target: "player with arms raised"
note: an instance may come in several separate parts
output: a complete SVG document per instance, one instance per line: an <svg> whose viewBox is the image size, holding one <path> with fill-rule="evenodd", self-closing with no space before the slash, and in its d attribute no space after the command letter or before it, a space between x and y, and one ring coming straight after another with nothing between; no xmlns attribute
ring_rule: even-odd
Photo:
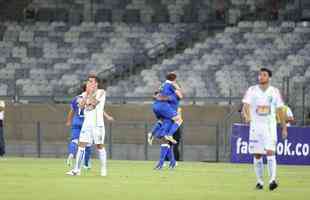
<svg viewBox="0 0 310 200"><path fill-rule="evenodd" d="M282 136L285 140L287 136L287 129L285 121L285 114L283 111L284 104L281 97L279 90L269 84L270 78L272 77L272 73L269 69L261 68L258 77L259 84L251 87L248 89L242 101L243 103L243 114L245 121L250 123L249 144L249 152L254 155L253 163L257 179L256 189L263 189L264 182L263 181L263 171L264 165L262 156L267 155L267 165L270 178L269 183L269 188L271 191L277 188L278 184L276 180L276 158L275 156L277 140L277 125L276 114L278 113L282 127Z"/></svg>

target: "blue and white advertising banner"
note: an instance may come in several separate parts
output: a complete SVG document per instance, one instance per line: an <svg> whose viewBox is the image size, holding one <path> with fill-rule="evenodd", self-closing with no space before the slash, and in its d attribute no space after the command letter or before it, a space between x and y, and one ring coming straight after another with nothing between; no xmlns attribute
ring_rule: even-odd
<svg viewBox="0 0 310 200"><path fill-rule="evenodd" d="M277 163L281 164L298 165L310 165L310 127L288 127L288 137L285 141L281 137L281 128L278 129L278 141L276 150L277 156ZM253 163L253 157L249 153L249 148L248 150L249 142L249 126L245 124L234 124L232 128L231 141L231 163Z"/></svg>

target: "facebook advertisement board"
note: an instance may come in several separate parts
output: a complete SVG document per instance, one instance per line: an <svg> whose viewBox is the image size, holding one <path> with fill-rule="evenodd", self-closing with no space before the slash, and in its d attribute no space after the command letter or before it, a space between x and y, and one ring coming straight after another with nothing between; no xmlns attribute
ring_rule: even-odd
<svg viewBox="0 0 310 200"><path fill-rule="evenodd" d="M281 134L281 130L279 127L278 131L277 155L277 163L281 164L298 165L310 165L310 127L288 127L288 138L285 140L282 139ZM231 141L231 163L253 163L253 157L249 153L249 148L248 150L249 142L249 126L244 124L234 124L232 128Z"/></svg>

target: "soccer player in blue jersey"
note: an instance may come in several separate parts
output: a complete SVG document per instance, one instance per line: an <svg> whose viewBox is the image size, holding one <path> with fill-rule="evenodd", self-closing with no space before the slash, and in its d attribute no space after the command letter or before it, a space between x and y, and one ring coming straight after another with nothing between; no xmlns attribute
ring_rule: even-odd
<svg viewBox="0 0 310 200"><path fill-rule="evenodd" d="M171 72L167 74L166 79L168 79L164 82L160 88L159 92L153 105L153 110L157 118L163 120L162 127L161 136L163 136L169 141L173 143L176 143L172 136L176 131L182 123L183 121L181 117L178 113L177 111L179 104L179 99L183 99L183 95L181 89L177 83L176 84L176 79L177 77L175 73Z"/></svg>
<svg viewBox="0 0 310 200"><path fill-rule="evenodd" d="M155 169L161 169L164 163L166 156L170 157L170 167L173 168L175 167L175 161L173 153L171 150L169 142L175 144L176 142L172 136L176 131L182 123L183 121L179 113L178 114L179 101L183 96L181 89L176 82L176 74L171 72L167 74L167 79L162 85L159 92L155 97L155 100L153 106L153 111L159 121L155 125L152 131L155 135L161 141L160 154L160 159ZM153 138L149 138L149 142L150 140Z"/></svg>
<svg viewBox="0 0 310 200"><path fill-rule="evenodd" d="M68 166L72 166L72 161L76 154L78 145L78 142L82 125L84 121L84 111L78 107L78 99L82 97L79 95L75 97L71 100L70 106L70 110L68 114L66 122L66 126L72 127L71 128L71 136L70 141L68 145L68 152L69 154L66 162ZM91 151L91 147L90 145L86 147L85 151L84 168L89 169L90 169L90 163ZM82 87L82 90L85 91L86 86L85 83Z"/></svg>

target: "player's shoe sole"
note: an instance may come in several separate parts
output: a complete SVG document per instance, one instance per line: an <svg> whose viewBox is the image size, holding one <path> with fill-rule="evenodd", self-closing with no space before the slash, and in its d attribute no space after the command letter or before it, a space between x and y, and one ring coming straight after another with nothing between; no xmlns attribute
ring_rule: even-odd
<svg viewBox="0 0 310 200"><path fill-rule="evenodd" d="M77 172L73 170L69 170L71 171L66 172L66 175L73 176L80 176L80 172Z"/></svg>
<svg viewBox="0 0 310 200"><path fill-rule="evenodd" d="M154 170L162 170L163 169L163 165L165 164L159 165L161 164L157 164L154 168Z"/></svg>
<svg viewBox="0 0 310 200"><path fill-rule="evenodd" d="M170 163L169 165L169 169L175 169L176 167L176 163L174 162L175 163Z"/></svg>
<svg viewBox="0 0 310 200"><path fill-rule="evenodd" d="M171 136L164 136L164 138L168 141L169 141L173 144L177 144L177 141Z"/></svg>
<svg viewBox="0 0 310 200"><path fill-rule="evenodd" d="M259 183L257 183L255 187L257 190L262 190L263 189L263 185Z"/></svg>
<svg viewBox="0 0 310 200"><path fill-rule="evenodd" d="M269 185L269 190L271 191L275 190L278 186L279 185L275 182L277 181L272 181Z"/></svg>

